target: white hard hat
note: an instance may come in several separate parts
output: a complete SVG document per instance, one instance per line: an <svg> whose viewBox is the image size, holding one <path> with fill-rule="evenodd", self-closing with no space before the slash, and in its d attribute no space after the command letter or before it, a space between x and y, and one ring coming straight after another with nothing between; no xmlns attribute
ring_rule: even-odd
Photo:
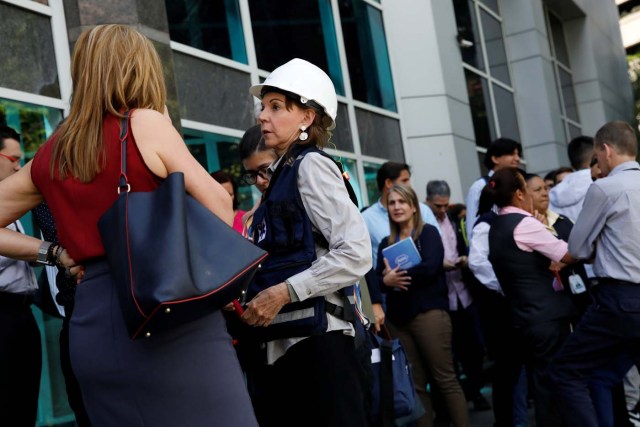
<svg viewBox="0 0 640 427"><path fill-rule="evenodd" d="M327 116L331 118L331 123L327 130L334 129L337 112L337 98L334 86L328 75L318 67L309 62L299 58L295 58L287 63L275 69L267 78L264 83L252 86L249 90L252 95L258 98L262 97L261 92L264 86L269 86L289 92L299 96L302 104L313 101L323 109Z"/></svg>

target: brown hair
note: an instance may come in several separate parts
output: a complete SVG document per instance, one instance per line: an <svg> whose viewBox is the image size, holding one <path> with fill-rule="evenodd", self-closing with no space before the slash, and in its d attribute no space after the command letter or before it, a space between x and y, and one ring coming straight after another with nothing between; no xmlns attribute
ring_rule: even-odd
<svg viewBox="0 0 640 427"><path fill-rule="evenodd" d="M299 100L299 96L291 92L271 86L264 86L261 92L261 97L270 92L279 93L285 96L285 106L289 112L292 110L294 105L303 110L312 110L316 113L313 122L306 130L309 137L306 141L299 141L295 143L301 145L307 144L314 145L322 149L327 145L332 135L327 129L332 123L331 119L320 107L316 108L308 104L302 104Z"/></svg>
<svg viewBox="0 0 640 427"><path fill-rule="evenodd" d="M416 209L412 217L413 223L412 239L417 240L421 234L424 224L417 195L414 190L410 187L396 184L391 187L387 197L389 197L394 192L400 195L401 198L408 203L411 207ZM388 241L389 244L393 244L399 236L400 229L399 225L392 220L389 214L390 233Z"/></svg>
<svg viewBox="0 0 640 427"><path fill-rule="evenodd" d="M603 145L606 144L612 147L617 154L627 155L635 157L637 154L638 149L637 145L638 143L633 128L627 123L623 121L613 121L605 124L598 130L595 136L595 146L602 150Z"/></svg>
<svg viewBox="0 0 640 427"><path fill-rule="evenodd" d="M104 166L104 144L102 138L102 124L105 113L121 117L124 111L136 108L145 108L163 112L166 101L166 90L161 62L151 41L134 29L124 25L109 24L97 26L82 33L76 43L73 54L71 68L73 88L69 117L64 121L57 132L50 168L52 177L57 166L61 179L69 175L83 182L90 182Z"/></svg>

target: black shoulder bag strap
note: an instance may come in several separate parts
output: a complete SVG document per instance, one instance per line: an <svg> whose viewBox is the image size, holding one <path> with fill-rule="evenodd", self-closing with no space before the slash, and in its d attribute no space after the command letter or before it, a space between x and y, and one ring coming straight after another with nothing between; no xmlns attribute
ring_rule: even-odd
<svg viewBox="0 0 640 427"><path fill-rule="evenodd" d="M394 393L393 388L393 372L392 368L393 348L393 342L385 339L381 341L380 352L381 359L380 368L380 408L382 427L390 427L395 426Z"/></svg>
<svg viewBox="0 0 640 427"><path fill-rule="evenodd" d="M126 174L127 164L126 150L127 140L129 126L129 115L130 111L126 111L123 118L121 120L121 130L120 134L121 152L121 167L119 184L118 189L118 195L123 191L130 192L130 185L128 182L128 178Z"/></svg>

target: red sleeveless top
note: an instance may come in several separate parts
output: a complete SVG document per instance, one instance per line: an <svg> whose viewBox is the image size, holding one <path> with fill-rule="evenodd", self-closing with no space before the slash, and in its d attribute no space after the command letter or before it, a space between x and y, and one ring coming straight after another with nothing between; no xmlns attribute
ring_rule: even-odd
<svg viewBox="0 0 640 427"><path fill-rule="evenodd" d="M31 169L32 180L48 204L56 224L59 241L77 263L94 258L105 257L105 251L101 241L97 223L102 214L114 203L118 196L117 191L121 166L120 145L119 137L120 131L120 118L108 114L103 121L103 140L105 147L106 159L105 166L90 183L83 183L70 176L61 181L56 167L56 179L51 179L50 164L56 137L55 133L39 150L34 157ZM127 176L133 192L141 192L152 191L158 186L162 179L154 175L144 162L129 125L127 144Z"/></svg>

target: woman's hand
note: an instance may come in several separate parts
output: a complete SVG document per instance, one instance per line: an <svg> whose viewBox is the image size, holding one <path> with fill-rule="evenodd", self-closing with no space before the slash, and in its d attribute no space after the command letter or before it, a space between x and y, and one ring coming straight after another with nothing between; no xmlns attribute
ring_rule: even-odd
<svg viewBox="0 0 640 427"><path fill-rule="evenodd" d="M543 214L536 210L533 211L533 216L540 222L546 226L548 226L549 225L547 217Z"/></svg>
<svg viewBox="0 0 640 427"><path fill-rule="evenodd" d="M267 288L256 295L248 304L241 318L241 320L250 325L255 326L268 326L279 312L283 306L291 301L287 284L283 282L280 284Z"/></svg>
<svg viewBox="0 0 640 427"><path fill-rule="evenodd" d="M393 269L391 269L386 259L384 259L385 268L383 272L383 283L387 286L407 291L408 287L411 283L411 277L407 275L407 270L399 270L399 266Z"/></svg>
<svg viewBox="0 0 640 427"><path fill-rule="evenodd" d="M76 265L75 261L71 257L66 249L63 249L61 253L60 253L58 265L65 268L67 276L75 278L77 285L83 279L85 272L85 267L81 265Z"/></svg>
<svg viewBox="0 0 640 427"><path fill-rule="evenodd" d="M384 325L385 319L385 314L382 308L382 304L372 304L372 308L374 316L374 327L376 332L380 332L382 324L383 325Z"/></svg>

